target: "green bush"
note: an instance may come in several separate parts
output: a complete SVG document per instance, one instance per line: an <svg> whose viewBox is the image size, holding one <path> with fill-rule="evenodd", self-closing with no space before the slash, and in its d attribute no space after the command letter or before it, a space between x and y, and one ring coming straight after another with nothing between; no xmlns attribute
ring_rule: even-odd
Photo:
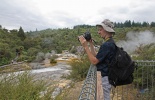
<svg viewBox="0 0 155 100"><path fill-rule="evenodd" d="M69 76L67 77L73 79L77 81L80 81L86 78L88 72L89 66L90 68L90 63L87 57L85 57L79 60L75 60L70 63L72 70Z"/></svg>
<svg viewBox="0 0 155 100"><path fill-rule="evenodd" d="M11 62L7 59L9 58L0 58L0 66L3 65L9 64Z"/></svg>

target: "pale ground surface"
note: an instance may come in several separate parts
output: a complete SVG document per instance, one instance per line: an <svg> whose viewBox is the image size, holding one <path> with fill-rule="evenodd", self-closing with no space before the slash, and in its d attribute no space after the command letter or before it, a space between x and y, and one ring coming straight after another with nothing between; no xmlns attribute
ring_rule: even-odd
<svg viewBox="0 0 155 100"><path fill-rule="evenodd" d="M24 64L14 65L13 68L19 70L19 71L25 68L20 66L26 66L26 68L29 68L31 64L34 69L32 69L32 73L35 75L35 79L42 79L48 83L51 87L53 86L57 87L56 88L52 95L55 97L63 91L67 93L63 94L62 94L63 99L60 100L78 100L78 98L80 94L82 87L84 83L84 81L78 82L74 82L65 78L62 78L69 74L71 70L70 71L71 66L68 63L64 62L58 62L57 64L53 65L51 65L49 60L45 59L47 60L43 61L45 62L40 64L36 63L37 64L33 63L28 65L26 64ZM123 96L122 97L122 93L123 93L125 97L123 98L130 98L132 100L134 95L132 94L133 92L136 93L136 90L132 89L132 88L131 84L123 89L122 87L119 87L115 89L115 94L111 93L111 96L114 95L113 100L121 100ZM40 67L39 68L39 69L36 68Z"/></svg>
<svg viewBox="0 0 155 100"><path fill-rule="evenodd" d="M47 71L43 71L39 73L33 73L35 74L35 78L38 79L42 79L48 82L51 86L55 86L56 87L54 92L52 93L52 97L55 97L63 91L68 93L66 94L65 92L65 98L64 96L62 100L78 100L79 94L80 96L81 89L83 85L83 81L81 82L74 83L73 81L63 78L63 77L67 76L70 73L71 69L70 71L71 66L66 62L60 61L55 65L51 65L53 66L51 67L50 61L46 59L42 65L43 66L47 67L45 68L50 68L51 70L51 68L57 69L59 70L51 71L48 69Z"/></svg>

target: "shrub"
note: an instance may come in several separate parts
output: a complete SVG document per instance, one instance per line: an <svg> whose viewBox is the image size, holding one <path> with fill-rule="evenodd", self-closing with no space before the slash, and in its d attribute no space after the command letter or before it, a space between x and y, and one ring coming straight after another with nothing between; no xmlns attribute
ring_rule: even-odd
<svg viewBox="0 0 155 100"><path fill-rule="evenodd" d="M80 81L86 78L88 72L89 66L90 68L90 63L87 57L85 57L79 60L74 60L71 62L70 63L72 70L69 76L67 77L75 80L77 81Z"/></svg>
<svg viewBox="0 0 155 100"><path fill-rule="evenodd" d="M3 58L5 57L1 58L0 59L0 66L3 65L9 64L9 62L8 58Z"/></svg>
<svg viewBox="0 0 155 100"><path fill-rule="evenodd" d="M58 62L54 59L52 58L51 57L50 62L51 64L55 63L54 64Z"/></svg>
<svg viewBox="0 0 155 100"><path fill-rule="evenodd" d="M43 90L44 92L46 88L45 82L44 82L41 80L35 80L34 82L34 77L27 72L23 72L25 73L16 74L12 74L2 75L0 76L4 76L0 78L0 100L41 100L40 95L40 94ZM48 96L46 95L46 97L50 97Z"/></svg>
<svg viewBox="0 0 155 100"><path fill-rule="evenodd" d="M41 62L44 60L45 60L45 54L43 52L39 52L36 57L36 60L34 61Z"/></svg>

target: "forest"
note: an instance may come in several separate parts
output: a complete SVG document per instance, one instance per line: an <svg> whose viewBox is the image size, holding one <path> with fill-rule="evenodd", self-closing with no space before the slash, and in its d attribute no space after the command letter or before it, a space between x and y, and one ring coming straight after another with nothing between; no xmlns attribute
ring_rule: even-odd
<svg viewBox="0 0 155 100"><path fill-rule="evenodd" d="M77 25L73 27L73 29L66 28L54 29L49 28L49 29L42 30L38 31L36 28L36 31L25 32L21 26L19 30L15 29L11 30L9 30L0 25L0 65L4 65L9 64L12 60L16 58L18 52L19 54L20 52L20 58L18 58L18 62L19 61L27 60L29 62L36 61L36 56L40 53L45 53L43 54L49 53L53 50L57 53L61 53L63 49L64 50L67 50L75 54L77 53L77 47L81 45L80 44L77 37L88 31L90 32L94 40L97 40L95 45L100 45L103 41L103 39L98 36L96 26L88 25ZM127 20L123 23L117 22L113 23L115 24L115 29L116 33L114 37L115 42L123 41L127 41L127 33L132 32L137 34L140 32L148 31L152 33L154 39L155 31L155 22L147 23L149 22L136 22L128 20ZM155 60L154 54L155 48L155 43L151 42L147 44L140 44L132 54L137 55L132 59L139 60Z"/></svg>

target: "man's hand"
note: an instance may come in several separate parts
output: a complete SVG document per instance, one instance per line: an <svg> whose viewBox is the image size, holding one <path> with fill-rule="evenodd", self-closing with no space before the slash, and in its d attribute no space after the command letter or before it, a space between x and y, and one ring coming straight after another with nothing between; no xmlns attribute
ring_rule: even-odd
<svg viewBox="0 0 155 100"><path fill-rule="evenodd" d="M83 47L86 47L87 46L87 42L85 38L84 39L83 35L79 36L78 37L80 42Z"/></svg>
<svg viewBox="0 0 155 100"><path fill-rule="evenodd" d="M84 35L78 36L80 42L84 48L87 54L89 59L92 64L96 64L100 61L95 57L97 55L93 52L95 51L91 52L87 44L89 43L87 42L91 42L92 44L92 41L86 41L86 40L83 36ZM92 45L93 50L94 48L94 46Z"/></svg>

